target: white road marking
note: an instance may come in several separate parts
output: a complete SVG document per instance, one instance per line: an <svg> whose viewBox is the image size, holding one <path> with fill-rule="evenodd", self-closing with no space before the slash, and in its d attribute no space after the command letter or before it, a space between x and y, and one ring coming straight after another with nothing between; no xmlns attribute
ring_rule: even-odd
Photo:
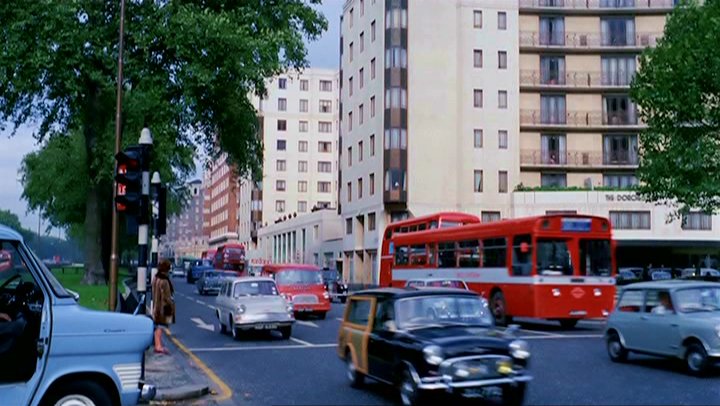
<svg viewBox="0 0 720 406"><path fill-rule="evenodd" d="M302 325L316 328L320 328L319 327L316 323L307 321L297 320L296 319L296 323Z"/></svg>
<svg viewBox="0 0 720 406"><path fill-rule="evenodd" d="M203 329L209 331L213 331L213 333L215 329L213 324L206 324L202 319L198 318L191 318L191 320L195 323L198 328Z"/></svg>
<svg viewBox="0 0 720 406"><path fill-rule="evenodd" d="M207 304L203 301L196 299L195 298L195 302L201 305L205 305Z"/></svg>
<svg viewBox="0 0 720 406"><path fill-rule="evenodd" d="M260 346L242 347L237 346L233 347L216 347L194 348L190 348L190 351L195 352L213 352L236 351L244 351L267 350L290 349L300 349L323 348L328 348L337 347L337 344L333 343L326 344L297 345Z"/></svg>
<svg viewBox="0 0 720 406"><path fill-rule="evenodd" d="M340 317L334 319L338 320L336 321L343 321L343 318L338 318Z"/></svg>
<svg viewBox="0 0 720 406"><path fill-rule="evenodd" d="M518 330L518 331L531 334L535 334L543 336L558 336L559 334L552 333L541 331L522 329Z"/></svg>
<svg viewBox="0 0 720 406"><path fill-rule="evenodd" d="M533 340L554 339L573 339L596 338L601 338L604 336L600 334L586 334L584 335L563 335L541 336L521 336L520 338L524 340Z"/></svg>
<svg viewBox="0 0 720 406"><path fill-rule="evenodd" d="M301 344L305 346L311 346L312 344L306 341L298 339L294 337L290 337L289 339L294 342Z"/></svg>

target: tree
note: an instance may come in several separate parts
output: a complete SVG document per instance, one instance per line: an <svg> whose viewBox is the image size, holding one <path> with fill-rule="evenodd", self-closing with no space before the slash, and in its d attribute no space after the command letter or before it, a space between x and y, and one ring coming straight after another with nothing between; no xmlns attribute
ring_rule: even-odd
<svg viewBox="0 0 720 406"><path fill-rule="evenodd" d="M698 209L710 213L720 209L720 73L720 53L717 48L720 43L720 0L706 0L702 6L696 1L687 1L676 8L668 19L663 38L655 48L648 49L641 57L639 70L632 84L631 96L639 106L641 116L648 127L640 136L641 154L639 173L640 186L638 191L646 200L667 203L675 206L681 214L693 209Z"/></svg>
<svg viewBox="0 0 720 406"><path fill-rule="evenodd" d="M18 216L10 211L6 210L0 209L0 224L8 227L18 232L22 231L22 226Z"/></svg>
<svg viewBox="0 0 720 406"><path fill-rule="evenodd" d="M198 0L152 1L127 0L124 65L123 130L125 144L135 143L142 127L147 126L153 131L155 152L152 166L175 190L193 170L197 147L214 157L223 150L240 176L259 171L262 143L257 136L258 124L255 111L249 99L250 94L264 95L265 79L292 69L299 70L307 65L304 39L315 40L327 27L326 19L312 7L321 0ZM32 206L44 209L53 225L83 226L86 275L83 280L88 284L103 283L108 256L101 253L109 248L113 164L116 64L118 53L119 1L76 0L72 1L36 0L0 1L0 41L4 45L0 57L0 121L13 123L15 131L22 123L39 122L38 139L47 141L40 152L28 156L24 163L25 196Z"/></svg>

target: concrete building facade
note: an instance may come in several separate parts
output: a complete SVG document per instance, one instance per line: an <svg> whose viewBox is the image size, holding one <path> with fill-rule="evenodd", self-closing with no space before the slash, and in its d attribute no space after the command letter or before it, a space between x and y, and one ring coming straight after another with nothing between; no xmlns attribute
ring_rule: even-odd
<svg viewBox="0 0 720 406"><path fill-rule="evenodd" d="M199 258L201 253L208 248L208 242L204 232L204 194L203 185L201 180L195 180L188 182L187 189L188 197L182 212L168 219L166 234L162 239L163 248L160 250L169 256L177 258L186 256Z"/></svg>
<svg viewBox="0 0 720 406"><path fill-rule="evenodd" d="M213 163L210 169L206 170L204 178L205 189L204 232L207 237L210 247L215 248L223 244L231 242L238 242L238 219L237 214L238 184L237 179L227 161L227 157L223 155Z"/></svg>

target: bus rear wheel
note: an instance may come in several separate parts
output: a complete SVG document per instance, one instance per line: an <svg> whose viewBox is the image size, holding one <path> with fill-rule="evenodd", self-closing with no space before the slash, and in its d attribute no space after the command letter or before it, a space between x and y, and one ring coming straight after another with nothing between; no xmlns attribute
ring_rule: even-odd
<svg viewBox="0 0 720 406"><path fill-rule="evenodd" d="M559 322L562 328L566 329L570 329L574 328L577 324L579 320L577 319L560 319Z"/></svg>
<svg viewBox="0 0 720 406"><path fill-rule="evenodd" d="M512 316L507 315L507 308L503 293L501 291L497 291L492 294L490 304L495 321L496 325L505 326L512 322Z"/></svg>

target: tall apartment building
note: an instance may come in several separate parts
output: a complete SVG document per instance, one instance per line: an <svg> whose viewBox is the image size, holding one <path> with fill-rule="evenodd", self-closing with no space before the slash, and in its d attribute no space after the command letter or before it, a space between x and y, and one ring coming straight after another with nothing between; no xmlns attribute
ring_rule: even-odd
<svg viewBox="0 0 720 406"><path fill-rule="evenodd" d="M204 194L202 182L200 179L188 182L187 186L188 198L181 213L173 216L169 219L167 226L167 232L162 241L164 254L173 257L179 257L186 256L199 257L202 252L207 249L207 239L205 236L203 227L204 207Z"/></svg>
<svg viewBox="0 0 720 406"><path fill-rule="evenodd" d="M345 230L343 270L349 280L356 283L373 283L377 276L379 238L386 223L409 216L418 216L442 210L461 210L478 214L488 221L511 216L511 191L520 182L519 147L519 115L518 6L515 0L426 0L419 2L404 0L347 0L341 22L341 61L340 192L338 200Z"/></svg>
<svg viewBox="0 0 720 406"><path fill-rule="evenodd" d="M281 220L309 213L315 208L325 208L336 207L337 187L337 134L339 105L338 94L338 74L336 70L306 69L301 74L291 73L280 75L267 83L268 93L264 99L255 98L253 102L258 112L264 149L263 156L263 177L257 180L244 179L239 182L238 203L239 241L247 245L249 257L253 257L258 249L258 229Z"/></svg>
<svg viewBox="0 0 720 406"><path fill-rule="evenodd" d="M211 168L205 172L204 179L205 188L204 221L204 232L208 239L210 247L216 247L225 243L238 241L238 219L237 215L238 183L232 169L227 162L226 156L222 155L219 159L212 163Z"/></svg>

